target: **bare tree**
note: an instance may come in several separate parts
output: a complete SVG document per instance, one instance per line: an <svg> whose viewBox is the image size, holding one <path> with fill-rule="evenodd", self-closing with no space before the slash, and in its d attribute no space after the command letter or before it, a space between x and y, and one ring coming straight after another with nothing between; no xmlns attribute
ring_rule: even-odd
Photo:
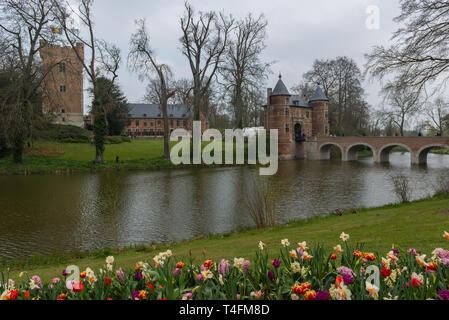
<svg viewBox="0 0 449 320"><path fill-rule="evenodd" d="M191 80L185 78L181 78L181 79L173 81L172 85L171 85L175 92L175 94L172 98L173 104L184 104L189 106L189 110L192 107L193 103L193 97L192 93L193 89L193 84Z"/></svg>
<svg viewBox="0 0 449 320"><path fill-rule="evenodd" d="M397 175L392 175L390 176L394 189L393 189L397 197L401 202L402 203L406 203L410 201L411 199L412 190L410 184L409 180L405 175L401 174L395 174Z"/></svg>
<svg viewBox="0 0 449 320"><path fill-rule="evenodd" d="M136 32L131 35L130 46L131 46L128 58L128 65L133 71L139 73L140 79L151 79L151 76L155 74L157 78L150 81L158 100L162 110L164 125L164 158L170 159L169 130L167 108L169 98L170 98L176 93L169 88L170 79L172 76L171 68L166 64L158 62L155 54L150 45L150 37L146 27L146 23L145 19L139 19L135 21L137 29Z"/></svg>
<svg viewBox="0 0 449 320"><path fill-rule="evenodd" d="M299 94L305 95L310 98L316 88L309 85L312 83L318 83L322 85L324 92L329 100L329 119L332 131L337 134L343 133L347 135L357 133L367 128L369 119L369 112L370 106L366 100L365 93L362 85L364 78L360 69L354 61L348 57L339 57L329 60L316 60L313 65L312 69L303 75L303 82L293 88L293 91Z"/></svg>
<svg viewBox="0 0 449 320"><path fill-rule="evenodd" d="M421 106L421 96L420 92L415 91L410 87L403 83L388 83L383 89L382 91L385 99L391 108L383 112L397 125L400 131L400 135L404 137L404 129L406 122L410 117L414 115L420 110Z"/></svg>
<svg viewBox="0 0 449 320"><path fill-rule="evenodd" d="M94 129L96 152L96 162L100 163L104 161L103 155L105 149L104 144L107 131L107 116L109 111L108 104L103 102L101 98L102 96L98 87L98 80L101 76L106 78L106 74L111 74L112 78L110 82L111 90L118 75L117 73L121 60L120 49L116 46L109 44L104 40L97 39L95 35L92 6L93 8L93 0L78 0L78 5L75 9L70 3L54 0L58 21L62 28L65 38L76 54L91 83L92 87L93 99L91 111L94 118ZM87 36L83 37L79 29L74 27L75 16L79 20L81 25L86 31ZM85 47L84 52L79 51L76 43L82 43ZM90 57L85 62L84 55L86 48L90 53Z"/></svg>
<svg viewBox="0 0 449 320"><path fill-rule="evenodd" d="M14 0L4 0L0 5L1 14L0 21L0 35L2 46L2 66L9 74L9 80L8 92L2 102L5 120L2 124L7 127L13 148L13 158L15 163L22 163L22 157L25 139L31 139L32 125L41 112L40 105L35 103L41 92L40 88L42 83L50 70L43 71L38 57L41 47L45 44L55 40L50 30L54 20L53 11L53 2L49 0L32 0L28 1Z"/></svg>
<svg viewBox="0 0 449 320"><path fill-rule="evenodd" d="M277 182L271 178L269 179L264 179L258 176L250 176L248 181L250 187L250 191L247 198L245 198L245 203L251 217L257 228L276 227L276 211L278 204L277 197L279 190L279 186Z"/></svg>
<svg viewBox="0 0 449 320"><path fill-rule="evenodd" d="M445 123L446 125L445 117L449 115L449 102L445 101L443 97L439 97L432 103L428 103L425 110L427 116L430 121L430 125L443 135L445 130Z"/></svg>
<svg viewBox="0 0 449 320"><path fill-rule="evenodd" d="M178 80L167 79L169 82L168 88L169 87L176 93L169 98L168 102L171 104L178 105L182 104L187 105L189 110L193 104L193 100L192 91L193 90L192 83L189 79L182 78ZM152 78L146 88L146 92L144 98L145 102L159 104L160 87L157 83L160 81Z"/></svg>
<svg viewBox="0 0 449 320"><path fill-rule="evenodd" d="M266 63L261 61L261 54L266 47L265 43L267 22L263 14L256 18L250 14L242 20L236 22L236 26L231 33L232 36L229 41L225 55L225 60L220 70L220 74L222 75L226 92L230 94L231 105L234 109L237 128L242 128L246 125L245 121L248 116L248 105L245 101L248 96L253 93L255 88L259 87L261 82L266 79L269 68L272 63Z"/></svg>
<svg viewBox="0 0 449 320"><path fill-rule="evenodd" d="M388 47L380 46L375 46L367 56L366 72L373 77L382 79L393 75L408 87L412 87L417 91L421 91L425 86L439 79L443 80L441 84L445 83L449 77L449 52L447 46L449 39L449 2L438 0L401 0L401 14L393 20L404 25L395 32L391 39L392 45Z"/></svg>
<svg viewBox="0 0 449 320"><path fill-rule="evenodd" d="M186 2L185 7L186 11L184 15L180 20L180 24L182 32L181 42L183 55L187 57L192 74L193 82L193 94L194 120L200 120L200 112L205 103L205 98L213 79L216 75L222 61L227 46L229 41L229 36L232 29L234 21L232 17L226 17L223 13L217 14L214 12L200 12L196 15L192 6Z"/></svg>

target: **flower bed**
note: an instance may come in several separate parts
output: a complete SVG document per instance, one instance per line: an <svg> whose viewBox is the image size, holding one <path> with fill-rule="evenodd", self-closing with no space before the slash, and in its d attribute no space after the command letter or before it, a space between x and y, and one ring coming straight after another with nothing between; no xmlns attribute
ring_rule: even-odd
<svg viewBox="0 0 449 320"><path fill-rule="evenodd" d="M106 258L105 267L95 272L90 267L78 274L71 275L67 270L63 270L61 276L47 283L42 282L38 276L29 277L25 272L21 274L22 283L16 283L3 273L0 284L1 300L161 300L165 299L232 300L262 299L323 300L364 300L375 299L392 300L396 299L417 300L431 299L440 300L449 300L449 251L439 248L434 250L432 257L428 258L413 249L403 250L395 247L383 257L371 252L364 251L364 244L351 244L349 235L342 233L340 237L342 242L334 247L333 252L327 252L322 244L309 247L305 241L292 246L288 239L281 240L281 250L274 260L269 259L268 249L263 242L259 243L255 258L251 261L243 258L236 258L231 262L226 260L216 261L207 260L201 265L175 259L171 250L158 254L151 262L138 262L133 270L124 270L115 266L113 257ZM449 233L445 232L443 236L449 241Z"/></svg>

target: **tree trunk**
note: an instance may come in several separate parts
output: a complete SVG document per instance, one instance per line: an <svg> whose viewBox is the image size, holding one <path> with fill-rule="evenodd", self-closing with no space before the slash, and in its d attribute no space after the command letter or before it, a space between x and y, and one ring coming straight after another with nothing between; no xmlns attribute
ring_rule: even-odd
<svg viewBox="0 0 449 320"><path fill-rule="evenodd" d="M167 88L166 87L165 82L162 78L162 92L161 103L163 116L164 126L164 158L166 159L170 159L170 146L169 142L170 138L170 130L168 120L168 114L167 110L168 100Z"/></svg>

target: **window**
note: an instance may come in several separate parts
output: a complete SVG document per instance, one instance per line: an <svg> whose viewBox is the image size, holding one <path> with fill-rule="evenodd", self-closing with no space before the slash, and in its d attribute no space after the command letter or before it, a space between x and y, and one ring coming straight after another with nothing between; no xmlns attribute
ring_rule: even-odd
<svg viewBox="0 0 449 320"><path fill-rule="evenodd" d="M170 120L170 125L172 128L174 123L173 120Z"/></svg>
<svg viewBox="0 0 449 320"><path fill-rule="evenodd" d="M136 127L139 127L139 123L140 124L138 119L137 121L136 119L135 123Z"/></svg>
<svg viewBox="0 0 449 320"><path fill-rule="evenodd" d="M178 119L176 122L176 126L179 127L180 127L180 122Z"/></svg>
<svg viewBox="0 0 449 320"><path fill-rule="evenodd" d="M152 122L154 121L150 121L150 126L152 127L154 123Z"/></svg>
<svg viewBox="0 0 449 320"><path fill-rule="evenodd" d="M327 135L329 132L328 126L325 126L325 134Z"/></svg>
<svg viewBox="0 0 449 320"><path fill-rule="evenodd" d="M285 108L285 116L289 116L289 108Z"/></svg>
<svg viewBox="0 0 449 320"><path fill-rule="evenodd" d="M290 132L290 125L291 124L287 123L285 125L285 132L288 133Z"/></svg>
<svg viewBox="0 0 449 320"><path fill-rule="evenodd" d="M326 110L325 115L325 119L328 119L328 112Z"/></svg>
<svg viewBox="0 0 449 320"><path fill-rule="evenodd" d="M308 110L306 113L306 118L310 119L308 118L310 118L310 113Z"/></svg>
<svg viewBox="0 0 449 320"><path fill-rule="evenodd" d="M187 125L187 123L185 119L183 122L183 126L186 127Z"/></svg>
<svg viewBox="0 0 449 320"><path fill-rule="evenodd" d="M147 122L145 120L144 122L144 127L148 126L147 125Z"/></svg>
<svg viewBox="0 0 449 320"><path fill-rule="evenodd" d="M65 109L61 109L61 113L65 113Z"/></svg>
<svg viewBox="0 0 449 320"><path fill-rule="evenodd" d="M61 85L60 88L60 92L66 93L64 92L66 92L66 85Z"/></svg>
<svg viewBox="0 0 449 320"><path fill-rule="evenodd" d="M61 73L65 73L66 71L66 66L64 62L60 62L59 65L59 72Z"/></svg>
<svg viewBox="0 0 449 320"><path fill-rule="evenodd" d="M161 124L161 120L157 120L159 121L157 123L159 127Z"/></svg>
<svg viewBox="0 0 449 320"><path fill-rule="evenodd" d="M290 99L288 98L286 98L286 102L285 102L288 106L290 103Z"/></svg>

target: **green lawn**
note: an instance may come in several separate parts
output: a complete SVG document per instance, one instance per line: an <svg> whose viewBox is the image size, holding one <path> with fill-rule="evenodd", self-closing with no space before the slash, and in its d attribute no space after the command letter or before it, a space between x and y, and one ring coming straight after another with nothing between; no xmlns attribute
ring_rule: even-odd
<svg viewBox="0 0 449 320"><path fill-rule="evenodd" d="M150 247L142 247L138 249L127 249L119 253L108 250L91 254L79 259L73 258L48 259L48 265L37 265L45 263L44 259L39 259L34 266L32 261L13 261L8 264L12 270L11 275L16 279L20 271L27 270L30 276L36 274L45 279L49 279L55 276L60 276L61 270L71 263L77 265L82 269L88 266L94 269L104 267L104 257L111 254L115 256L118 266L129 268L134 266L137 261L141 260L152 261L152 257L160 251L169 248L173 250L175 256L182 258L189 257L189 251L197 262L203 259L202 248L206 252L205 257L217 261L223 258L230 259L237 257L243 257L248 258L254 256L259 241L265 242L272 254L277 254L281 239L288 238L293 246L300 241L305 241L309 244L320 242L330 249L337 244L342 244L339 238L340 233L344 232L350 235L350 241L366 243L366 250L377 253L384 254L390 250L392 243L403 249L413 247L429 255L437 247L449 249L449 242L443 238L443 231L449 231L449 196L440 195L434 198L401 205L391 205L380 208L360 210L356 215L349 213L344 213L342 217L332 216L291 223L283 226L269 229L244 231L227 235L210 237L177 244L156 246L156 250Z"/></svg>
<svg viewBox="0 0 449 320"><path fill-rule="evenodd" d="M132 140L132 142L117 144L109 144L105 146L105 151L104 155L105 163L101 164L95 164L91 162L95 157L95 146L85 143L62 143L50 141L41 141L34 144L33 149L50 149L60 153L60 155L54 156L23 156L23 164L19 165L14 164L11 156L6 158L0 159L0 174L48 173L77 172L116 169L152 169L174 167L171 161L163 158L163 140ZM117 155L121 161L117 165L115 161ZM203 147L208 144L203 142ZM172 147L176 142L171 143Z"/></svg>

